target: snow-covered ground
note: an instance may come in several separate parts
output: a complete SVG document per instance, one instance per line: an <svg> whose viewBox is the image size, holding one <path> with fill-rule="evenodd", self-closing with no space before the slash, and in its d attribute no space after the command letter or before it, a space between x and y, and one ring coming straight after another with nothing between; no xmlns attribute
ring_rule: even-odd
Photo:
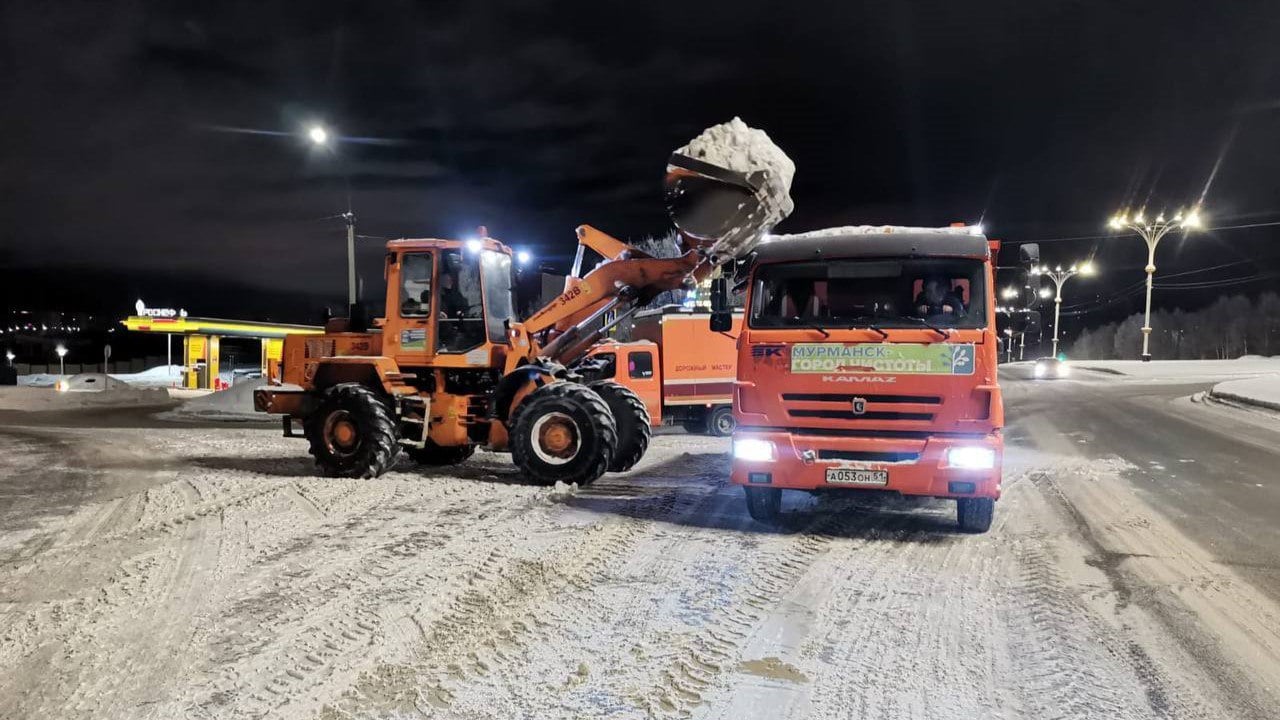
<svg viewBox="0 0 1280 720"><path fill-rule="evenodd" d="M143 388L120 384L112 386L106 390L91 392L59 392L52 387L38 386L20 386L0 387L0 410L33 412L132 406L160 406L171 402L169 394L162 388Z"/></svg>
<svg viewBox="0 0 1280 720"><path fill-rule="evenodd" d="M1239 706L1273 708L1280 683L1280 608L1155 513L1127 484L1125 462L1008 450L1005 491L992 532L979 537L955 533L953 503L856 497L790 498L783 527L765 528L746 516L740 489L726 484L727 441L663 433L637 469L577 490L524 485L505 456L482 452L458 468L415 468L406 461L381 479L347 480L315 477L303 443L264 430L8 428L0 465L0 706L0 718L136 718L684 718L1229 718ZM1209 669L1187 657L1192 648L1139 598L1154 594L1210 639L1221 665ZM1218 671L1240 686L1216 682Z"/></svg>
<svg viewBox="0 0 1280 720"><path fill-rule="evenodd" d="M1210 393L1215 398L1231 401L1273 410L1280 411L1280 374L1273 374L1248 379L1228 381L1215 385Z"/></svg>
<svg viewBox="0 0 1280 720"><path fill-rule="evenodd" d="M1071 361L1071 365L1076 368L1106 372L1147 380L1177 380L1210 379L1280 373L1280 358L1261 358L1256 356L1230 360L1155 360L1148 362L1122 360L1096 361L1087 360Z"/></svg>

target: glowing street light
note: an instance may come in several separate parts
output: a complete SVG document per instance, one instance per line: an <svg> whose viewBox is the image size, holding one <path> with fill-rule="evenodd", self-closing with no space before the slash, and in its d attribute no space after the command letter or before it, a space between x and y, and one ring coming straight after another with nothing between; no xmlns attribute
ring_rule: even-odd
<svg viewBox="0 0 1280 720"><path fill-rule="evenodd" d="M307 137L314 145L321 146L327 146L329 138L329 133L322 125L313 125L307 132Z"/></svg>
<svg viewBox="0 0 1280 720"><path fill-rule="evenodd" d="M1058 352L1060 307L1062 300L1062 289L1068 279L1077 275L1091 276L1096 271L1091 261L1086 262L1072 265L1065 269L1060 264L1052 269L1046 266L1032 268L1032 274L1043 275L1053 280L1055 290L1054 294L1055 310L1052 343L1052 354L1055 358ZM1042 288L1039 294L1043 299L1048 297L1048 288Z"/></svg>
<svg viewBox="0 0 1280 720"><path fill-rule="evenodd" d="M347 211L339 216L344 220L347 227L348 294L349 317L354 318L356 313L357 291L355 260L355 217L351 207L351 201L350 180L344 168L340 167L347 190ZM309 127L306 131L307 138L315 147L325 149L337 154L330 142L331 138L330 131L321 124L316 124Z"/></svg>
<svg viewBox="0 0 1280 720"><path fill-rule="evenodd" d="M1154 220L1148 220L1140 210L1131 216L1126 212L1121 212L1112 217L1107 224L1111 230L1127 229L1142 237L1148 248L1148 262L1145 267L1146 277L1146 297L1144 317L1142 355L1142 361L1150 361L1149 338L1152 329L1150 321L1153 278L1155 270L1154 258L1157 245L1166 234L1174 230L1186 231L1202 228L1203 220L1199 208L1194 208L1185 213L1178 211L1172 218L1168 218L1162 213L1158 214Z"/></svg>
<svg viewBox="0 0 1280 720"><path fill-rule="evenodd" d="M64 359L68 351L64 345L60 344L55 347L55 352L59 358L60 366L59 376L65 375L65 368Z"/></svg>
<svg viewBox="0 0 1280 720"><path fill-rule="evenodd" d="M11 367L13 364L14 359L15 361L16 356L12 350L7 350L5 355Z"/></svg>
<svg viewBox="0 0 1280 720"><path fill-rule="evenodd" d="M1001 290L1001 298L1005 300L1011 300L1018 297L1019 293L1018 289L1014 287L1007 287Z"/></svg>
<svg viewBox="0 0 1280 720"><path fill-rule="evenodd" d="M516 254L517 262L521 265L527 265L532 260L532 256L530 252L525 250L519 250Z"/></svg>

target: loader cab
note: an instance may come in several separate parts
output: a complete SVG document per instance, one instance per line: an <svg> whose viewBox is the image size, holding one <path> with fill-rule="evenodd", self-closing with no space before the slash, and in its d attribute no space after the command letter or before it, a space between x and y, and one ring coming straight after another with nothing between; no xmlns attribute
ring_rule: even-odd
<svg viewBox="0 0 1280 720"><path fill-rule="evenodd" d="M511 250L499 242L487 238L480 240L457 241L439 240L401 240L389 242L386 260L387 300L384 328L384 349L401 365L489 366L494 346L509 346L509 324L515 320Z"/></svg>

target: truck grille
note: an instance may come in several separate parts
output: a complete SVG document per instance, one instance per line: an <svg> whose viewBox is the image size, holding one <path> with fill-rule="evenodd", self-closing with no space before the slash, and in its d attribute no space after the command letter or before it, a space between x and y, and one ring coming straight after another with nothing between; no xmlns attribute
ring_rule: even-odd
<svg viewBox="0 0 1280 720"><path fill-rule="evenodd" d="M886 395L863 395L845 394L811 393L784 393L782 397L784 401L803 402L829 402L850 403L855 399L859 398L871 403L882 403L891 404L898 403L921 404L941 404L942 399L938 396Z"/></svg>
<svg viewBox="0 0 1280 720"><path fill-rule="evenodd" d="M906 463L912 463L919 460L921 453L905 451L856 451L834 450L818 450L817 454L818 460L837 460L861 462Z"/></svg>
<svg viewBox="0 0 1280 720"><path fill-rule="evenodd" d="M937 409L944 403L941 396L925 395L814 393L783 393L782 398L788 416L797 419L811 419L845 421L884 421L929 422L934 420ZM863 411L855 413L855 407Z"/></svg>

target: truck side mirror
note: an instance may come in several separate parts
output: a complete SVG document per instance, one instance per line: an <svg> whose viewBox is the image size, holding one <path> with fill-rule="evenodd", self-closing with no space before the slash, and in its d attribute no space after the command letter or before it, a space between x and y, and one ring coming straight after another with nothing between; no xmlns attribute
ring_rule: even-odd
<svg viewBox="0 0 1280 720"><path fill-rule="evenodd" d="M719 277L711 280L711 308L713 313L727 311L729 310L728 289L728 279L724 277Z"/></svg>
<svg viewBox="0 0 1280 720"><path fill-rule="evenodd" d="M722 333L732 331L733 319L732 312L728 310L722 310L720 311L713 311L710 316L709 326L712 332Z"/></svg>

